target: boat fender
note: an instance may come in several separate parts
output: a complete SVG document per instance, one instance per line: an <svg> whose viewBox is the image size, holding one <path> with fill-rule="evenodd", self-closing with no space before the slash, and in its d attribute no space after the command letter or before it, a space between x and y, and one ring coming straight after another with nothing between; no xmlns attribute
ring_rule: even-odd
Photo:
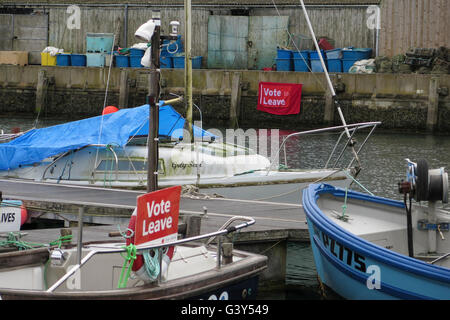
<svg viewBox="0 0 450 320"><path fill-rule="evenodd" d="M119 110L117 107L113 106L108 106L104 108L102 112L102 115L105 115L116 112Z"/></svg>
<svg viewBox="0 0 450 320"><path fill-rule="evenodd" d="M155 280L148 275L146 270L144 258L142 254L137 254L135 260L133 264L132 269L138 277L142 280L146 282L151 282ZM168 268L174 253L174 245L169 247L165 247L163 251L161 271L163 279L167 277ZM132 214L129 222L126 240L126 244L127 246L132 243L134 244L134 239L136 224L137 213L137 209L135 209Z"/></svg>

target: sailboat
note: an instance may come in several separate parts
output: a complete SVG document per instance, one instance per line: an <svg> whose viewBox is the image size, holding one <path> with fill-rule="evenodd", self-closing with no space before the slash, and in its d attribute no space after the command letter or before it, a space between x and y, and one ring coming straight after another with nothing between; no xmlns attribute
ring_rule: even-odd
<svg viewBox="0 0 450 320"><path fill-rule="evenodd" d="M158 109L150 117L149 105L120 110L114 113L41 129L34 129L8 142L0 144L0 177L32 180L42 182L124 188L146 188L152 178L153 189L179 185L195 185L197 191L210 195L214 194L222 197L249 200L265 200L283 203L297 203L301 192L309 183L323 181L339 186L346 186L360 170L359 155L365 143L379 122L347 125L339 106L338 111L342 121L342 126L293 133L285 138L276 152L270 156L259 154L250 148L221 140L215 135L192 125L192 76L190 72L190 30L186 31L186 100L189 104L186 120L173 109L169 102L154 102L159 96L158 80L150 82L154 92L151 104L153 109ZM319 133L336 133L342 133L329 154L327 165L313 169L287 168L287 163L279 167L279 161L287 143L296 137L302 137ZM355 149L355 134L370 129L359 149ZM352 150L352 159L347 163L343 163L342 156L348 148ZM183 127L194 128L190 133L192 140L184 136ZM151 47L153 57L159 57L157 45ZM335 93L327 72L326 74L333 97ZM151 34L158 29L153 24ZM329 164L332 158L336 160L333 166ZM152 65L158 69L157 62Z"/></svg>

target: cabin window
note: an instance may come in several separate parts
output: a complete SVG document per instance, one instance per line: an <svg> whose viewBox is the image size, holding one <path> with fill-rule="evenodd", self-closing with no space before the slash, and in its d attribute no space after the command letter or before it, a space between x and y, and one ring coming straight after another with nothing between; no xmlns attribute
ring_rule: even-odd
<svg viewBox="0 0 450 320"><path fill-rule="evenodd" d="M118 168L116 168L116 161L109 159L107 160L102 160L97 167L96 171L116 171L114 170L133 173L134 172L143 172L147 171L147 161L143 160L118 160ZM165 167L163 159L159 159L158 167L158 171L161 175L165 173Z"/></svg>

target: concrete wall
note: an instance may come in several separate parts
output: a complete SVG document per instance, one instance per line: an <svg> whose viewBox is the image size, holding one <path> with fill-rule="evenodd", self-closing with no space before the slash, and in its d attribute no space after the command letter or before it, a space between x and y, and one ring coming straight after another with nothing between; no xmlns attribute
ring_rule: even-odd
<svg viewBox="0 0 450 320"><path fill-rule="evenodd" d="M319 73L275 72L219 70L194 70L193 75L194 102L202 109L204 122L207 128L228 126L230 119L230 110L233 74L240 73L241 99L238 121L241 127L278 128L297 130L326 124L325 114L326 108L335 108L324 99L327 93L324 75ZM426 130L431 117L438 116L431 124L433 129L443 132L450 132L450 100L447 94L450 83L450 75L388 74L332 74L332 81L344 90L338 94L338 100L348 122L383 121L383 128L415 130ZM35 113L37 103L42 105L41 115L84 117L90 115L100 115L103 107L108 77L108 68L53 67L0 65L0 111L2 115L9 113L31 115ZM291 116L278 116L256 111L258 83L262 81L286 83L304 83L301 110L300 114ZM120 98L123 103L122 107L130 107L144 104L148 88L148 70L131 68L124 69L112 68L107 96L107 105L119 105ZM184 89L184 71L180 69L162 69L161 80L162 94L163 98L169 98L171 93L183 95ZM38 74L44 70L47 86L43 86L44 93L37 98ZM436 111L434 115L429 115L429 106L434 103ZM330 123L339 124L339 118L336 113ZM184 106L175 106L179 111L184 113ZM194 110L194 118L198 120L198 113Z"/></svg>

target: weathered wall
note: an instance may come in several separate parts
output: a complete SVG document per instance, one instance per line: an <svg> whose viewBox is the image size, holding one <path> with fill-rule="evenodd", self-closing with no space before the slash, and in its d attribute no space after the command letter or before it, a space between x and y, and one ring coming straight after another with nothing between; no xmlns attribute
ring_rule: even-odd
<svg viewBox="0 0 450 320"><path fill-rule="evenodd" d="M450 3L446 0L321 0L305 0L316 33L320 36L327 36L335 40L338 47L352 45L358 47L368 47L375 48L376 31L367 28L367 20L370 14L367 10L368 5L381 5L381 29L379 35L379 54L391 56L405 52L411 47L429 47L434 48L448 45L450 41L449 28ZM34 0L22 2L3 0L0 3L5 8L32 8L42 10L49 14L49 44L62 47L73 52L84 52L85 32L113 32L119 20L118 43L123 47L133 44L134 40L133 34L137 27L151 17L151 9L160 8L163 21L163 29L168 30L168 23L172 20L184 21L183 0L159 1L113 1L102 0L90 1L86 0L70 1L62 0L56 1ZM206 57L207 22L209 15L231 15L233 10L240 9L249 10L249 15L288 15L290 19L289 31L296 35L309 35L298 0L275 0L277 7L271 2L262 3L257 0L203 0L193 2L193 44L194 54ZM82 25L80 30L70 30L65 27L68 15L66 12L67 6L78 3L82 9ZM182 24L181 33L185 32ZM128 25L124 24L128 18Z"/></svg>
<svg viewBox="0 0 450 320"><path fill-rule="evenodd" d="M163 1L161 5L157 6L158 1L144 4L96 4L79 3L81 11L81 24L79 29L67 29L67 21L73 12L67 13L68 4L63 2L53 3L40 2L40 5L30 3L23 5L17 2L16 7L31 7L49 15L48 30L49 37L48 45L57 47L73 53L84 53L86 49L85 37L87 32L102 33L115 33L117 37L116 43L122 47L130 46L137 42L133 34L139 26L151 18L153 9L161 9L162 27L163 32L168 33L170 20L181 21L180 34L184 35L184 10L183 5L173 3L169 1ZM312 48L311 36L301 9L298 2L294 3L287 1L276 1L276 8L273 3L241 5L242 1L227 5L216 0L217 4L193 5L192 12L192 41L193 55L204 56L203 65L207 66L208 46L208 20L211 15L233 15L236 8L247 10L250 16L289 16L289 31L296 43L304 48ZM318 2L310 1L308 11L317 36L326 36L334 40L336 47L350 46L375 48L375 31L366 27L368 1L361 5L336 5L328 6ZM272 43L274 49L278 45L291 47L293 43Z"/></svg>
<svg viewBox="0 0 450 320"><path fill-rule="evenodd" d="M450 2L447 0L383 0L381 7L380 53L382 55L386 55L391 56L404 53L411 47L426 48L437 48L441 46L449 46L450 42L450 34L448 31L450 28Z"/></svg>
<svg viewBox="0 0 450 320"><path fill-rule="evenodd" d="M193 70L193 85L194 101L202 110L204 123L208 127L227 127L230 119L230 104L233 72L241 72L241 105L238 122L241 127L255 127L278 128L297 130L324 125L326 85L324 75L315 73L212 70ZM450 100L444 89L450 87L450 75L439 76L411 74L406 75L390 74L332 74L333 82L343 84L346 89L337 96L348 122L383 121L383 128L414 130L423 131L427 129L428 110L431 101L430 97L436 96L439 101L436 129L442 132L450 133ZM47 67L33 66L24 67L1 65L0 70L0 114L5 115L11 113L34 114L36 103L36 89L39 70L45 70L48 83L42 115L81 117L100 114L103 107L108 76L108 68ZM300 114L291 116L278 116L256 111L258 83L261 81L304 84L301 110ZM131 68L127 69L112 68L106 105L118 105L121 85L125 84L129 90L126 100L129 107L145 104L148 85L148 70ZM184 71L175 69L162 69L161 84L163 98L173 98L169 93L184 94ZM438 95L436 89L429 89L432 78L438 79L438 89L443 87L442 95ZM335 114L334 123L339 125L339 117ZM184 111L184 106L176 106L180 113ZM127 71L124 83L120 75ZM194 118L198 118L198 113L194 110Z"/></svg>

